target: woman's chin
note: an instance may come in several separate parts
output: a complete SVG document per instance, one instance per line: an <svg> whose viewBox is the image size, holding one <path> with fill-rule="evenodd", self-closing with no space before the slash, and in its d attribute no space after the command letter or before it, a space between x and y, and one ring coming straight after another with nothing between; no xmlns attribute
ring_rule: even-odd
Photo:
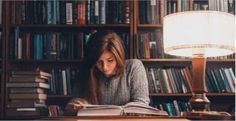
<svg viewBox="0 0 236 121"><path fill-rule="evenodd" d="M105 74L105 77L109 78L110 77L112 76L109 74L107 74L109 75Z"/></svg>
<svg viewBox="0 0 236 121"><path fill-rule="evenodd" d="M114 74L104 74L105 77L108 78L112 77Z"/></svg>

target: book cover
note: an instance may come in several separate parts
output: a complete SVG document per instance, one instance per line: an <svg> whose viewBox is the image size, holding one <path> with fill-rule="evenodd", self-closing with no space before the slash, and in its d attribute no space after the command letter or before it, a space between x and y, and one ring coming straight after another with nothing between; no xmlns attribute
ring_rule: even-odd
<svg viewBox="0 0 236 121"><path fill-rule="evenodd" d="M40 70L36 71L12 71L12 75L29 75L42 76L51 77L51 74L48 73Z"/></svg>
<svg viewBox="0 0 236 121"><path fill-rule="evenodd" d="M31 100L33 101L25 101L13 102L9 102L7 105L8 108L30 108L34 107L34 108L38 107L42 107L46 108L47 107L45 103L41 103L37 101Z"/></svg>
<svg viewBox="0 0 236 121"><path fill-rule="evenodd" d="M9 94L9 98L12 99L20 99L24 100L31 99L35 99L46 100L47 99L47 95L45 94L38 94L34 93L36 94Z"/></svg>
<svg viewBox="0 0 236 121"><path fill-rule="evenodd" d="M12 117L26 116L27 117L34 117L35 119L35 116L46 116L48 115L48 111L47 108L7 108L6 113L7 116Z"/></svg>
<svg viewBox="0 0 236 121"><path fill-rule="evenodd" d="M19 76L21 75L17 76L9 77L9 82L45 82L49 79L47 77L43 76L29 76L31 75L27 76Z"/></svg>
<svg viewBox="0 0 236 121"><path fill-rule="evenodd" d="M37 103L46 104L46 100L38 99L29 99L25 100L19 99L11 99L10 102L13 103Z"/></svg>
<svg viewBox="0 0 236 121"><path fill-rule="evenodd" d="M6 87L37 87L47 89L49 89L50 86L48 85L50 84L42 83L35 82L37 83L32 83L26 82L28 83L8 83L7 82Z"/></svg>
<svg viewBox="0 0 236 121"><path fill-rule="evenodd" d="M30 93L29 94L33 93L37 93L42 94L47 92L43 89L41 88L27 88L21 87L23 88L19 87L14 87L16 88L13 87L11 88L9 88L9 92L13 94L13 93L17 94L21 93L19 94L24 93L28 93L26 94Z"/></svg>

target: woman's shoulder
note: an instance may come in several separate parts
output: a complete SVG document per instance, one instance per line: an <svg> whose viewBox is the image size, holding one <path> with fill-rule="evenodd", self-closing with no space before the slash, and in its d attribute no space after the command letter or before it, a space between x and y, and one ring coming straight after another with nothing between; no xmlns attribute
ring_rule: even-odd
<svg viewBox="0 0 236 121"><path fill-rule="evenodd" d="M130 64L128 65L133 64L138 64L143 63L138 59L127 59L126 62L126 64Z"/></svg>
<svg viewBox="0 0 236 121"><path fill-rule="evenodd" d="M132 69L135 68L142 66L143 66L142 62L138 59L127 59L126 62L126 68Z"/></svg>

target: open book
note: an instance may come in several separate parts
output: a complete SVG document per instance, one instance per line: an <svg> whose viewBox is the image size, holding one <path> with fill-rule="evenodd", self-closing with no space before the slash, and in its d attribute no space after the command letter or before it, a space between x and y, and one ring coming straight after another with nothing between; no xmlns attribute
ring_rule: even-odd
<svg viewBox="0 0 236 121"><path fill-rule="evenodd" d="M160 110L147 105L134 103L129 103L123 106L111 105L90 105L88 104L84 105L82 109L81 109L77 112L77 116L112 116L129 115L137 115L160 116L167 116L168 114L164 111L162 111Z"/></svg>

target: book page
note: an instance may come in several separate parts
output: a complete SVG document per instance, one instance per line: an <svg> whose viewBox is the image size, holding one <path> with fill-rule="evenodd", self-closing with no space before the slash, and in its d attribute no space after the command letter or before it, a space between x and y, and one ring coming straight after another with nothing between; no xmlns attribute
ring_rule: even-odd
<svg viewBox="0 0 236 121"><path fill-rule="evenodd" d="M87 104L89 105L84 105L84 107L77 112L77 116L117 116L122 115L123 110L121 106L111 105L91 105Z"/></svg>
<svg viewBox="0 0 236 121"><path fill-rule="evenodd" d="M122 108L124 108L123 111L124 114L122 115L145 115L160 116L168 116L168 114L166 112L153 107L151 107L151 106L140 103L129 103Z"/></svg>
<svg viewBox="0 0 236 121"><path fill-rule="evenodd" d="M162 111L153 107L140 103L132 102L123 106L111 105L95 105L85 104L82 109L78 110L77 115L78 116L111 116L128 115L142 115L159 116L167 116L167 113L164 111Z"/></svg>

